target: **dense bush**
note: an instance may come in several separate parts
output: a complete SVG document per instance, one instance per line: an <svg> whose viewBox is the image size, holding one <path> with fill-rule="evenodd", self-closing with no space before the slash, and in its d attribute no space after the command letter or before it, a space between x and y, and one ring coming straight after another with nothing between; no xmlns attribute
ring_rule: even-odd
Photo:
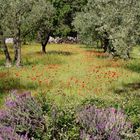
<svg viewBox="0 0 140 140"><path fill-rule="evenodd" d="M68 140L70 139L75 140L79 139L79 126L78 128L76 124L75 126L75 110L73 108L69 108L69 107L64 109L56 107L57 106L53 106L49 112L47 116L48 118L48 124L46 136L44 136L44 140L50 140L54 139L59 140Z"/></svg>
<svg viewBox="0 0 140 140"><path fill-rule="evenodd" d="M130 123L126 121L126 117L122 111L118 111L113 108L105 109L99 109L94 106L88 105L83 108L83 110L79 111L77 114L77 123L80 124L81 127L80 132L80 138L83 140L87 139L88 140L113 140L132 139L130 140L134 139L134 135L132 132L133 129L131 124ZM136 140L136 137L135 138Z"/></svg>
<svg viewBox="0 0 140 140"><path fill-rule="evenodd" d="M26 134L26 136L20 136L16 133L15 133L14 129L13 129L10 127L1 127L0 130L0 140L29 140Z"/></svg>
<svg viewBox="0 0 140 140"><path fill-rule="evenodd" d="M129 94L129 90L127 93L123 93L124 98L123 105L126 113L129 117L134 126L134 128L135 130L140 129L140 103L139 101L140 93L135 92L137 93L131 91Z"/></svg>
<svg viewBox="0 0 140 140"><path fill-rule="evenodd" d="M27 92L22 94L16 95L18 94L14 93L8 98L6 103L5 104L6 108L2 111L1 109L0 114L0 124L3 126L7 126L13 128L19 134L24 135L28 134L29 137L41 137L42 134L45 130L45 119L44 119L42 110L38 103L37 103L31 95L31 94Z"/></svg>
<svg viewBox="0 0 140 140"><path fill-rule="evenodd" d="M79 128L75 123L75 115L76 111L74 107L72 106L67 106L67 105L64 107L60 106L58 107L55 103L50 97L43 93L39 93L37 97L38 102L41 103L42 107L42 109L46 118L47 122L47 132L44 136L43 139L46 140L50 140L54 139L59 140L68 140L70 139L75 140L79 139Z"/></svg>

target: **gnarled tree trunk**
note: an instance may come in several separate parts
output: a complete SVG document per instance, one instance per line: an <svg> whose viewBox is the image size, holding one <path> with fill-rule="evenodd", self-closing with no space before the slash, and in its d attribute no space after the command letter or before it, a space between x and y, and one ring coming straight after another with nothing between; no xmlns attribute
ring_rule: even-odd
<svg viewBox="0 0 140 140"><path fill-rule="evenodd" d="M5 65L7 67L11 67L12 65L12 61L9 53L8 48L5 41L6 40L3 36L3 32L1 30L0 34L1 38L0 37L1 41L1 45L5 55L6 60Z"/></svg>
<svg viewBox="0 0 140 140"><path fill-rule="evenodd" d="M103 34L106 35L102 38L101 39L101 46L104 50L104 54L106 52L111 53L112 50L110 45L110 41L108 37L108 33L106 32Z"/></svg>
<svg viewBox="0 0 140 140"><path fill-rule="evenodd" d="M49 32L46 37L44 41L43 39L41 43L42 47L42 52L45 53L46 53L46 47L48 43L50 36L51 32Z"/></svg>
<svg viewBox="0 0 140 140"><path fill-rule="evenodd" d="M17 67L20 67L21 65L21 43L19 39L14 39L14 50L15 54L14 61Z"/></svg>
<svg viewBox="0 0 140 140"><path fill-rule="evenodd" d="M5 38L4 37L3 41L2 45L3 43L2 47L3 45L3 49L6 59L5 66L7 67L11 67L12 65L12 61L9 53L8 48L5 42Z"/></svg>
<svg viewBox="0 0 140 140"><path fill-rule="evenodd" d="M103 47L105 53L106 52L108 51L110 53L109 41L110 40L105 38L104 41L103 45L104 43Z"/></svg>
<svg viewBox="0 0 140 140"><path fill-rule="evenodd" d="M14 38L14 46L13 46L15 50L15 54L14 61L17 67L20 67L21 65L21 46L20 33L20 29L18 29L18 33L16 34L16 38Z"/></svg>

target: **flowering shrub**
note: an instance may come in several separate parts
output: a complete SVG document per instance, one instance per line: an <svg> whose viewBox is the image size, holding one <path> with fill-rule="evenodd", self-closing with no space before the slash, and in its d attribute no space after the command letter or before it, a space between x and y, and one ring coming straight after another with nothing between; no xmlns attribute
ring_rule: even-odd
<svg viewBox="0 0 140 140"><path fill-rule="evenodd" d="M10 127L1 127L0 130L0 140L29 140L27 136L20 136L16 133L15 133L14 129L13 129Z"/></svg>
<svg viewBox="0 0 140 140"><path fill-rule="evenodd" d="M94 106L89 105L85 107L84 108L83 110L78 112L77 117L77 123L80 124L81 127L80 132L80 138L83 140L115 140L130 139L132 140L134 136L134 135L132 132L132 125L128 122L126 121L126 117L123 112L115 110L114 108L104 109L99 109Z"/></svg>
<svg viewBox="0 0 140 140"><path fill-rule="evenodd" d="M5 104L6 107L5 110L1 110L0 113L0 124L3 126L7 126L13 128L18 134L22 134L23 135L28 134L29 137L40 137L44 131L45 129L45 121L43 117L43 113L41 108L34 99L31 95L31 94L27 92L22 94L17 95L16 93L12 94L7 100Z"/></svg>

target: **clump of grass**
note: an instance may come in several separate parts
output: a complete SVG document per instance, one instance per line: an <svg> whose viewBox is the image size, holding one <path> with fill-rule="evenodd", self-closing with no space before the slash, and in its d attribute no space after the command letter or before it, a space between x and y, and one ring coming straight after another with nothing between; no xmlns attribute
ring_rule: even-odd
<svg viewBox="0 0 140 140"><path fill-rule="evenodd" d="M140 73L140 64L139 60L133 60L127 64L126 67L128 69L132 71L133 72L135 72Z"/></svg>

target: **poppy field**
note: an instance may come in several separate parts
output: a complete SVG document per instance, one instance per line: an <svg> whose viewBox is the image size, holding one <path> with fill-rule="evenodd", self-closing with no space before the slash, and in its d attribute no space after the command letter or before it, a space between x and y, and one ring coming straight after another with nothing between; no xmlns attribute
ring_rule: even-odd
<svg viewBox="0 0 140 140"><path fill-rule="evenodd" d="M6 98L11 92L16 90L19 94L25 91L30 91L33 97L38 98L43 97L45 101L49 101L53 104L61 108L76 107L80 105L89 103L101 107L113 107L117 109L122 108L129 117L129 118L136 128L139 132L140 122L140 65L139 49L140 48L136 47L131 54L132 58L131 60L124 60L116 58L112 59L100 49L87 47L83 45L56 44L49 44L45 55L40 52L40 46L37 44L33 44L31 45L26 45L22 47L22 51L23 61L22 59L23 66L20 68L13 67L9 69L3 66L4 61L4 57L1 51L0 54L0 105L3 109L3 105ZM12 52L12 48L10 51Z"/></svg>

